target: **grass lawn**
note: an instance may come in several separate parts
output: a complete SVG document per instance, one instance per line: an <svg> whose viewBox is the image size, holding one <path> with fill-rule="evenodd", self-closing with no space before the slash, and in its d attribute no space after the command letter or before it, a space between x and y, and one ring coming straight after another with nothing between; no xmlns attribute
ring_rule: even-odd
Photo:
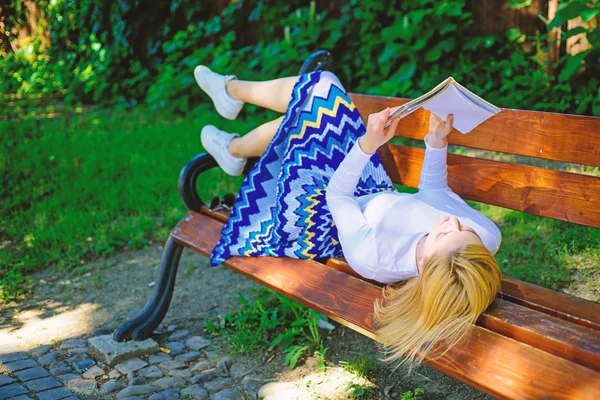
<svg viewBox="0 0 600 400"><path fill-rule="evenodd" d="M0 169L2 182L0 199L0 302L24 296L29 286L26 277L35 270L51 265L59 272L65 269L79 269L85 271L84 265L90 258L107 256L125 246L142 247L153 241L165 241L169 231L186 213L177 193L177 179L182 166L201 150L199 135L202 125L213 124L231 132L244 132L276 115L252 112L253 107L248 107L237 121L224 121L207 105L201 105L184 118L155 114L140 108L130 113L114 110L81 113L73 116L15 121L0 121ZM600 299L600 230L537 217L514 211L486 205L475 205L501 227L503 242L497 257L504 274L555 289L570 286L575 273L587 277L592 290ZM219 171L211 171L200 189L206 200L214 195L237 191L242 178L231 178Z"/></svg>

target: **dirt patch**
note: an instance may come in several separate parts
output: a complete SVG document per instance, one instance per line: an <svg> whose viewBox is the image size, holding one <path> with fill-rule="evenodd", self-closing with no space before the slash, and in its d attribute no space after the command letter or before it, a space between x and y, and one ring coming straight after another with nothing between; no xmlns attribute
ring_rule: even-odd
<svg viewBox="0 0 600 400"><path fill-rule="evenodd" d="M42 344L54 344L73 337L89 336L94 329L102 327L115 328L137 314L152 295L162 255L162 245L155 244L145 250L125 250L109 259L96 261L87 265L83 274L75 272L58 272L50 268L33 276L34 288L33 295L28 301L0 306L0 339L4 351L28 350ZM367 381L363 382L360 377L347 373L338 363L343 360L350 360L361 354L373 354L378 357L376 344L371 340L334 322L335 328L331 334L332 339L327 341L327 369L324 373L318 370L314 357L302 361L294 371L285 366L282 355L276 353L275 357L260 352L235 358L245 363L266 381L293 382L296 386L309 390L313 398L348 398L347 387L349 383L364 384L373 388L364 398L370 399L387 398L399 398L404 392L420 387L425 389L424 399L484 399L486 395L429 367L422 366L410 378L402 368L392 372L392 367L379 362ZM186 249L182 255L175 293L168 313L161 328L175 324L202 336L207 318L218 318L238 303L237 296L238 292L251 297L251 289L259 285L225 267L210 268L205 258ZM227 354L227 347L221 338L214 338L219 353Z"/></svg>

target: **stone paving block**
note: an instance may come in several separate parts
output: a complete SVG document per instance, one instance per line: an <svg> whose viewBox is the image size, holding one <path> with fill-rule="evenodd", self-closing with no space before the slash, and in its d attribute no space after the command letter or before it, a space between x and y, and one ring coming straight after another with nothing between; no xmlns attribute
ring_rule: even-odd
<svg viewBox="0 0 600 400"><path fill-rule="evenodd" d="M59 358L57 353L50 353L43 356L38 359L38 363L43 366L47 366L53 363L59 359L57 358Z"/></svg>
<svg viewBox="0 0 600 400"><path fill-rule="evenodd" d="M149 397L149 400L179 400L181 397L178 391L174 390L170 389L172 390L168 390L154 394Z"/></svg>
<svg viewBox="0 0 600 400"><path fill-rule="evenodd" d="M30 359L22 359L24 360L20 360L4 364L4 365L9 371L14 373L15 372L25 369L30 368L37 366L37 364L34 360Z"/></svg>
<svg viewBox="0 0 600 400"><path fill-rule="evenodd" d="M198 359L202 356L202 353L197 351L191 351L193 352L189 352L182 354L176 356L175 359L180 361L189 362L194 361Z"/></svg>
<svg viewBox="0 0 600 400"><path fill-rule="evenodd" d="M12 353L1 355L0 356L0 362L4 364L11 362L28 358L28 357L27 353L23 352L15 352L17 353Z"/></svg>
<svg viewBox="0 0 600 400"><path fill-rule="evenodd" d="M211 343L211 342L205 338L201 336L195 336L186 340L186 345L190 348L195 351L198 351L212 344Z"/></svg>
<svg viewBox="0 0 600 400"><path fill-rule="evenodd" d="M60 374L57 378L61 381L66 385L67 385L70 380L77 379L81 379L81 375L69 373L61 375Z"/></svg>
<svg viewBox="0 0 600 400"><path fill-rule="evenodd" d="M87 359L90 358L89 355L81 353L70 356L70 357L67 358L67 362L72 363L79 361L82 361Z"/></svg>
<svg viewBox="0 0 600 400"><path fill-rule="evenodd" d="M170 350L170 354L174 356L175 356L184 352L185 350L185 344L181 342L170 342L166 344L165 343L164 347Z"/></svg>
<svg viewBox="0 0 600 400"><path fill-rule="evenodd" d="M11 398L10 400L32 400L32 398L26 395L19 395L19 396Z"/></svg>
<svg viewBox="0 0 600 400"><path fill-rule="evenodd" d="M185 386L186 385L186 381L185 380L181 378L167 377L163 377L151 383L153 385L163 390L170 389L180 388Z"/></svg>
<svg viewBox="0 0 600 400"><path fill-rule="evenodd" d="M0 388L0 398L1 400L8 399L24 394L28 393L28 391L25 387L20 384L16 383L14 383L1 387Z"/></svg>
<svg viewBox="0 0 600 400"><path fill-rule="evenodd" d="M211 396L211 400L242 400L242 396L241 393L234 389L229 388L221 391ZM281 398L285 398L287 397L283 397Z"/></svg>
<svg viewBox="0 0 600 400"><path fill-rule="evenodd" d="M49 372L54 376L66 374L72 372L72 368L65 362L64 361L60 361L52 364L49 368Z"/></svg>
<svg viewBox="0 0 600 400"><path fill-rule="evenodd" d="M61 351L75 348L86 347L87 345L87 339L68 339L63 342L59 347Z"/></svg>
<svg viewBox="0 0 600 400"><path fill-rule="evenodd" d="M62 388L55 388L57 389L53 389L39 393L35 394L37 395L39 400L61 400L66 398L72 396L72 393Z"/></svg>
<svg viewBox="0 0 600 400"><path fill-rule="evenodd" d="M44 355L53 349L53 345L42 345L30 350L29 350L28 354L32 357L37 358L36 359Z"/></svg>
<svg viewBox="0 0 600 400"><path fill-rule="evenodd" d="M220 379L205 383L204 388L210 393L215 393L221 391L226 388L232 385L234 381L230 378L222 378L224 379Z"/></svg>
<svg viewBox="0 0 600 400"><path fill-rule="evenodd" d="M159 389L151 385L137 385L135 386L130 386L120 391L117 395L117 399L122 399L127 397L144 395L148 395L154 393Z"/></svg>
<svg viewBox="0 0 600 400"><path fill-rule="evenodd" d="M121 390L127 386L121 382L115 381L107 381L100 389L100 393L102 394L106 394L115 392Z"/></svg>
<svg viewBox="0 0 600 400"><path fill-rule="evenodd" d="M44 378L33 380L26 382L25 384L30 391L40 392L62 386L62 385L59 381L52 377Z"/></svg>
<svg viewBox="0 0 600 400"><path fill-rule="evenodd" d="M94 360L90 358L87 358L87 359L73 363L73 368L74 368L76 372L80 373L95 364Z"/></svg>
<svg viewBox="0 0 600 400"><path fill-rule="evenodd" d="M152 339L148 339L141 341L115 342L110 334L109 335L99 336L89 339L89 354L95 359L105 364L113 366L129 358L151 354L159 351L159 346L157 342Z"/></svg>
<svg viewBox="0 0 600 400"><path fill-rule="evenodd" d="M207 391L199 386L200 385L193 385L180 391L182 395L184 395L186 399L195 400L203 400L207 398L209 396Z"/></svg>
<svg viewBox="0 0 600 400"><path fill-rule="evenodd" d="M75 393L79 395L85 395L89 396L94 394L96 391L98 386L96 381L91 379L74 379L68 382L68 389Z"/></svg>
<svg viewBox="0 0 600 400"><path fill-rule="evenodd" d="M76 347L78 348L73 348L66 350L66 353L69 354L75 354L84 353L88 353L88 347Z"/></svg>
<svg viewBox="0 0 600 400"><path fill-rule="evenodd" d="M83 377L87 379L94 379L101 376L105 375L105 371L101 368L98 366L94 366L89 369L83 374Z"/></svg>
<svg viewBox="0 0 600 400"><path fill-rule="evenodd" d="M185 337L189 336L190 333L189 330L178 330L180 331L176 331L169 336L168 339L171 342L178 341L185 338Z"/></svg>
<svg viewBox="0 0 600 400"><path fill-rule="evenodd" d="M139 358L133 358L126 361L115 366L115 368L121 373L126 375L130 373L135 372L149 365L144 361Z"/></svg>
<svg viewBox="0 0 600 400"><path fill-rule="evenodd" d="M8 375L0 375L0 387L7 385L16 381L16 380Z"/></svg>
<svg viewBox="0 0 600 400"><path fill-rule="evenodd" d="M138 375L145 378L152 379L157 379L162 377L163 376L163 372L156 366L154 364L150 366L142 369L138 371Z"/></svg>
<svg viewBox="0 0 600 400"><path fill-rule="evenodd" d="M25 382L31 380L45 377L50 375L48 371L42 367L37 367L28 369L16 372L15 375L21 380Z"/></svg>
<svg viewBox="0 0 600 400"><path fill-rule="evenodd" d="M173 359L169 355L165 353L159 352L160 353L153 354L150 356L148 362L151 364L156 364Z"/></svg>
<svg viewBox="0 0 600 400"><path fill-rule="evenodd" d="M168 373L169 376L180 378L188 378L192 377L192 372L186 369L181 369L179 370L170 370Z"/></svg>

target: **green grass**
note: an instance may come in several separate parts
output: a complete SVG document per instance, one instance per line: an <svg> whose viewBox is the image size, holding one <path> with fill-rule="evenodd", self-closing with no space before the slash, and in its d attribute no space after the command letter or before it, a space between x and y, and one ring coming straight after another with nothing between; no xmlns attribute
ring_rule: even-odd
<svg viewBox="0 0 600 400"><path fill-rule="evenodd" d="M371 375L375 370L378 362L376 357L371 354L365 355L367 354L360 354L356 355L349 361L339 361L339 365L343 367L343 369L358 376L369 379Z"/></svg>
<svg viewBox="0 0 600 400"><path fill-rule="evenodd" d="M199 138L200 129L206 124L214 124L229 130L243 132L264 121L265 115L257 115L237 121L224 121L208 107L200 106L184 119L166 115L155 115L140 108L131 113L116 110L87 113L64 117L15 121L0 121L0 199L0 302L21 297L28 291L27 275L49 265L56 265L58 270L78 267L95 257L107 256L124 247L142 248L152 241L165 241L169 231L185 214L185 208L179 199L177 181L180 170L190 158L202 151ZM237 190L242 180L229 177L216 170L209 173L201 189L208 201L214 194Z"/></svg>
<svg viewBox="0 0 600 400"><path fill-rule="evenodd" d="M177 193L177 179L182 166L192 157L202 151L199 139L200 129L206 124L214 124L232 132L245 132L275 115L255 112L255 108L249 106L236 121L224 121L207 105L201 105L183 118L166 115L156 115L141 108L130 112L110 110L39 119L31 118L18 121L0 121L0 199L0 302L24 296L29 288L27 276L43 267L54 265L57 271L80 268L91 259L108 256L123 247L142 248L152 241L165 241L169 231L186 213ZM504 274L554 289L564 288L570 284L575 273L588 277L592 285L600 280L600 230L534 216L496 207L472 203L500 226L504 238L497 257ZM206 200L214 195L237 191L242 178L234 179L217 170L209 172L200 189Z"/></svg>
<svg viewBox="0 0 600 400"><path fill-rule="evenodd" d="M218 336L222 335L226 338L231 351L236 354L248 354L260 349L272 350L277 347L285 356L284 363L293 369L301 358L314 353L317 357L319 368L325 370L325 355L327 350L318 327L318 319L326 319L324 316L284 296L264 287L253 290L254 295L251 301L238 292L238 299L241 305L224 315L220 322L209 318L204 330L209 334Z"/></svg>

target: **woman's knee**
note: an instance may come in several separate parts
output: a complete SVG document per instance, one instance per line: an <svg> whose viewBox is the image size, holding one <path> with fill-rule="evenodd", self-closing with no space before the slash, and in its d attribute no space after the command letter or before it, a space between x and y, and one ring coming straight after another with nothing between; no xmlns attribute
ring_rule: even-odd
<svg viewBox="0 0 600 400"><path fill-rule="evenodd" d="M318 91L321 95L326 95L330 90L332 86L335 86L342 90L345 94L346 91L336 74L330 71L321 71L319 78L319 81L317 85Z"/></svg>

